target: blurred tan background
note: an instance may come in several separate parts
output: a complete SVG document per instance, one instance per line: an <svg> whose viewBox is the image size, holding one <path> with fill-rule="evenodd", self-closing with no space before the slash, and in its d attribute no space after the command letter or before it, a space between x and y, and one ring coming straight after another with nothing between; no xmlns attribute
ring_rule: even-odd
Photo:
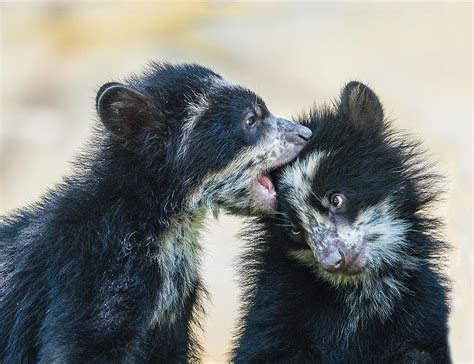
<svg viewBox="0 0 474 364"><path fill-rule="evenodd" d="M246 85L260 93L274 113L289 117L317 102L327 101L336 96L345 82L356 79L366 82L379 94L389 115L400 128L407 129L423 141L449 179L447 200L440 207L440 213L446 218L448 239L452 244L449 273L454 282L451 321L451 342L454 361L458 363L473 362L472 224L472 62L471 3L359 3L263 2L259 3L195 2L128 2L66 2L45 4L38 2L1 2L1 43L0 214L35 200L71 168L69 163L88 137L94 120L94 94L102 83L120 78L139 70L148 60L194 61L211 67L227 78ZM223 215L217 222L211 219L205 240L205 275L213 301L209 306L204 343L207 363L223 363L228 350L238 303L235 270L232 266L240 245L235 236L242 221Z"/></svg>

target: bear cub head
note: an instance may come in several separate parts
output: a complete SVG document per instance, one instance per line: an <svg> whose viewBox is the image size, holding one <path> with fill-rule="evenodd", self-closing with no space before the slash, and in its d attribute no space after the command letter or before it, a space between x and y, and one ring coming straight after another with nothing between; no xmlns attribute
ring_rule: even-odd
<svg viewBox="0 0 474 364"><path fill-rule="evenodd" d="M409 141L405 135L395 131L385 119L382 106L378 98L370 88L358 82L351 82L343 88L340 100L334 109L325 108L315 109L300 120L311 128L316 136L297 159L278 172L276 187L280 198L279 208L281 212L278 223L285 226L290 256L314 268L318 276L337 286L375 286L377 282L385 282L401 290L395 278L417 269L421 263L421 257L439 256L440 243L423 244L427 235L436 230L439 225L426 214L427 209L438 196L437 184L439 176L432 171L417 143Z"/></svg>
<svg viewBox="0 0 474 364"><path fill-rule="evenodd" d="M133 77L126 83L107 83L100 88L96 100L97 111L113 146L132 154L150 170L162 175L162 190L168 189L170 195L184 191L182 199L188 208L197 208L204 205L214 210L220 207L237 214L257 214L274 211L276 204L276 192L269 172L295 158L312 136L311 130L304 126L296 124L272 114L262 99L250 90L225 80L210 69L194 64L173 65L169 64L155 64L142 76Z"/></svg>

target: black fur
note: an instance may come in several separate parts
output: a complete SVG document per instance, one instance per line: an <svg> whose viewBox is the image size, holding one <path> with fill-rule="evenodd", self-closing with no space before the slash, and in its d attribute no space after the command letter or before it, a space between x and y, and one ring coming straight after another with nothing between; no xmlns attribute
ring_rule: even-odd
<svg viewBox="0 0 474 364"><path fill-rule="evenodd" d="M409 142L406 136L394 131L384 119L382 107L376 95L366 86L352 81L344 89L334 109L316 108L308 115L303 115L300 120L312 129L315 137L295 161L284 167L277 177L280 214L253 221L243 235L250 243L242 260L242 282L244 290L241 320L237 332L231 359L236 363L450 363L448 343L448 283L442 271L447 246L440 236L441 221L429 215L429 208L439 195L438 182L441 178L433 173L417 143ZM347 250L347 241L338 234L341 227L356 230L354 225L361 213L375 207L391 205L391 211L372 215L367 221L366 229L374 229L382 221L386 227L360 241L355 238L356 246L364 247L365 262L362 270L354 275L324 270L320 262L324 250L318 250L322 241ZM347 200L343 210L335 210L327 201L327 192L343 193ZM400 241L389 239L392 233L401 232ZM319 155L320 159L309 167L305 163Z"/></svg>
<svg viewBox="0 0 474 364"><path fill-rule="evenodd" d="M249 191L259 173L294 157L301 147L287 141L300 127L271 115L262 100L251 91L226 81L209 69L196 65L153 64L145 75L130 78L126 83L109 83L99 89L96 107L103 125L97 125L90 147L75 162L75 172L45 195L39 202L3 218L0 224L0 363L27 363L136 362L175 363L195 360L199 355L199 348L191 328L202 310L203 287L199 275L199 245L196 240L203 214L209 208L216 210L216 203L239 214L257 211ZM281 148L271 163L263 162L258 157L268 152L277 137L281 137ZM257 121L247 128L245 120L253 116ZM248 156L246 164L234 162Z"/></svg>

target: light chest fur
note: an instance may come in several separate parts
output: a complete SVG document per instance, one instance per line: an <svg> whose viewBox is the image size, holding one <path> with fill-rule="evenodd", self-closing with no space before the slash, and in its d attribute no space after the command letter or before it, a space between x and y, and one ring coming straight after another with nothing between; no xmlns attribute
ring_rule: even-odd
<svg viewBox="0 0 474 364"><path fill-rule="evenodd" d="M199 282L199 270L201 259L201 248L199 244L200 232L206 220L206 215L205 211L200 211L193 216L173 225L160 238L160 246L162 247L157 255L153 257L154 263L159 266L161 278L158 289L159 293L156 300L154 310L154 314L151 322L151 326L168 324L172 324L177 317L182 314L185 303Z"/></svg>

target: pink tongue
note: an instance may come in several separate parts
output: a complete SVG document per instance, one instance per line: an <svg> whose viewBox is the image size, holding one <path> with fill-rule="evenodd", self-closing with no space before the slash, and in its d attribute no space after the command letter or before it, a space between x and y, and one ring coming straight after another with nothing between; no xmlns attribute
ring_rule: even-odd
<svg viewBox="0 0 474 364"><path fill-rule="evenodd" d="M275 192L274 186L270 177L266 175L261 175L263 176L258 177L258 182L263 186L272 194L276 193Z"/></svg>

